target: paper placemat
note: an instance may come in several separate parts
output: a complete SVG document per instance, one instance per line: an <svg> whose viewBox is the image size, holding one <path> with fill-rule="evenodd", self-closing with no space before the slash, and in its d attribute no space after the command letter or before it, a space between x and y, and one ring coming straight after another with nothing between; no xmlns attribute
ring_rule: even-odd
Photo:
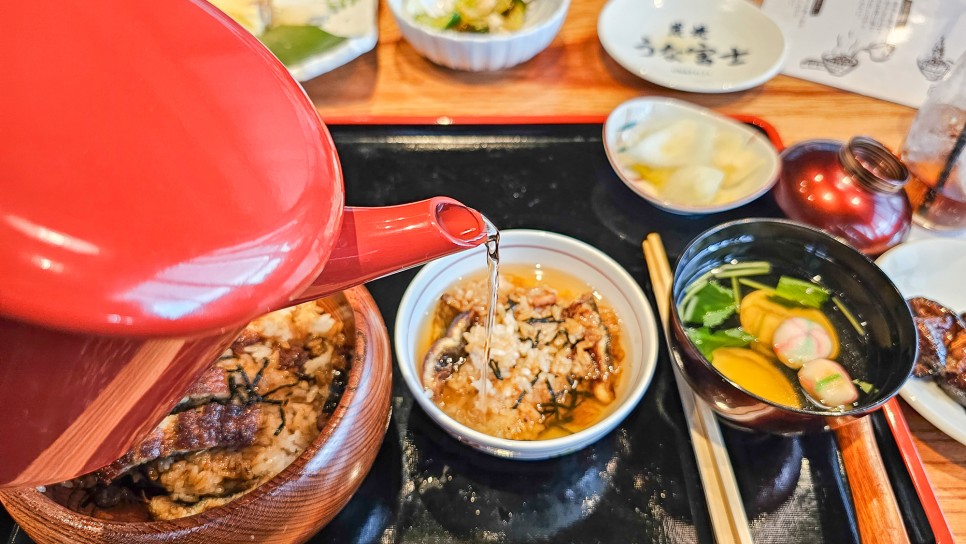
<svg viewBox="0 0 966 544"><path fill-rule="evenodd" d="M930 85L942 79L966 48L966 0L860 0L848 1L810 0L765 0L762 10L779 24L789 45L789 52L783 68L785 74L913 107L919 107L926 97Z"/></svg>

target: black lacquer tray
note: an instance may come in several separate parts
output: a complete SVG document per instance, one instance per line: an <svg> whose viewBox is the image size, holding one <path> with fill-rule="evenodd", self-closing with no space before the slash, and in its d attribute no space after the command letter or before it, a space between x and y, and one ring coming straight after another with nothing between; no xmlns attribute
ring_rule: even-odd
<svg viewBox="0 0 966 544"><path fill-rule="evenodd" d="M713 542L712 530L667 352L662 345L656 376L636 410L613 432L588 449L554 460L535 462L499 460L459 444L439 428L416 405L398 373L394 371L393 413L386 439L368 478L346 508L310 543L354 543L545 542L562 543ZM672 216L647 204L621 183L605 158L600 123L542 124L417 125L329 124L343 165L347 204L363 206L391 205L443 194L479 210L502 229L527 228L559 232L598 247L626 268L653 301L640 243L648 232L661 232L672 264L691 237L716 224L741 217L780 216L779 210L769 195L737 210L703 217ZM839 543L858 542L854 511L835 438L830 434L790 438L747 433L723 428L755 542L798 543L824 542ZM892 432L879 412L870 417L912 542L931 542L935 539ZM392 333L397 306L415 271L406 271L368 284ZM12 543L30 542L0 509L0 536Z"/></svg>

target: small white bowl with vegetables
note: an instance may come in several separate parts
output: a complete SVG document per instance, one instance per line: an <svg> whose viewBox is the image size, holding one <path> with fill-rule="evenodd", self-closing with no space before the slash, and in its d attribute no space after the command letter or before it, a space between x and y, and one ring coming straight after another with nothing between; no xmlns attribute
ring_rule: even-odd
<svg viewBox="0 0 966 544"><path fill-rule="evenodd" d="M754 129L707 109L674 99L649 97L630 100L620 105L608 116L603 129L604 144L608 159L621 180L633 191L653 205L671 213L689 215L721 212L749 203L766 193L776 183L780 169L780 160L777 152L768 140Z"/></svg>
<svg viewBox="0 0 966 544"><path fill-rule="evenodd" d="M405 39L421 54L433 62L456 70L473 71L493 71L508 68L529 60L547 47L558 33L565 19L570 0L387 0L390 9Z"/></svg>

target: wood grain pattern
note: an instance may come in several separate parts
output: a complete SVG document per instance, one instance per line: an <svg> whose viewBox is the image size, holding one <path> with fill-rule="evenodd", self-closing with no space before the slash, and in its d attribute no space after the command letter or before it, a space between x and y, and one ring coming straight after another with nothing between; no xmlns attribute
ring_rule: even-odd
<svg viewBox="0 0 966 544"><path fill-rule="evenodd" d="M403 40L384 2L380 7L379 23L380 39L376 50L304 85L323 117L385 115L422 116L539 115L605 115L626 99L649 95L673 96L720 111L760 116L775 125L787 145L807 139L824 138L843 140L858 134L868 135L895 149L902 142L915 114L913 109L781 75L759 87L745 91L719 95L703 95L671 91L643 81L619 66L602 48L596 34L597 16L605 0L574 0L560 34L547 49L531 61L502 72L485 74L461 73L435 66L420 55ZM903 402L902 406L934 488L956 540L966 542L966 448L931 425Z"/></svg>
<svg viewBox="0 0 966 544"><path fill-rule="evenodd" d="M909 541L896 498L892 490L884 464L877 448L872 425L868 418L864 416L834 430L838 440L855 508L860 537L863 544L901 544Z"/></svg>
<svg viewBox="0 0 966 544"><path fill-rule="evenodd" d="M966 542L966 447L945 434L927 421L906 403L902 400L901 405L931 483L954 537L957 542Z"/></svg>
<svg viewBox="0 0 966 544"><path fill-rule="evenodd" d="M423 58L402 38L386 5L382 4L379 19L380 42L375 50L350 63L303 84L324 118L331 116L368 115L464 116L469 115L605 115L626 99L648 95L672 96L724 112L760 115L775 125L788 143L814 138L846 139L857 134L868 134L895 148L899 145L916 112L912 109L781 75L759 87L741 92L713 95L671 91L642 80L619 66L603 49L597 37L597 16L605 0L573 1L562 30L549 47L532 60L509 70L492 73L463 73L440 67Z"/></svg>
<svg viewBox="0 0 966 544"><path fill-rule="evenodd" d="M341 316L347 323L354 323L355 351L347 387L338 407L312 446L276 477L228 505L181 520L146 523L111 523L76 514L51 501L34 489L0 492L0 499L11 515L35 541L42 543L223 543L252 542L285 544L305 541L333 518L346 504L367 474L380 448L389 420L392 369L388 333L374 301L363 287L357 287L325 300L326 310Z"/></svg>

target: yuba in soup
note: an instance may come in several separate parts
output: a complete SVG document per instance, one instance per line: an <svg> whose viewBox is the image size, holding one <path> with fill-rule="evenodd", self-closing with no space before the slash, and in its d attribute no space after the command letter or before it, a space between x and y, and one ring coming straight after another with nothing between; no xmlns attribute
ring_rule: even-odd
<svg viewBox="0 0 966 544"><path fill-rule="evenodd" d="M468 278L453 285L442 295L424 342L422 377L424 390L443 411L464 425L492 436L521 440L548 439L577 432L597 422L608 413L617 396L624 355L619 319L607 303L587 285L563 273L553 270L506 266L501 271L489 361L483 362L486 306L488 288L486 278ZM487 383L482 382L484 364Z"/></svg>
<svg viewBox="0 0 966 544"><path fill-rule="evenodd" d="M773 402L794 408L845 410L856 405L861 396L873 392L873 387L856 375L866 340L862 324L841 300L819 282L820 278L805 279L774 273L770 262L756 261L724 264L699 277L686 288L678 308L689 338L719 372L748 391Z"/></svg>

